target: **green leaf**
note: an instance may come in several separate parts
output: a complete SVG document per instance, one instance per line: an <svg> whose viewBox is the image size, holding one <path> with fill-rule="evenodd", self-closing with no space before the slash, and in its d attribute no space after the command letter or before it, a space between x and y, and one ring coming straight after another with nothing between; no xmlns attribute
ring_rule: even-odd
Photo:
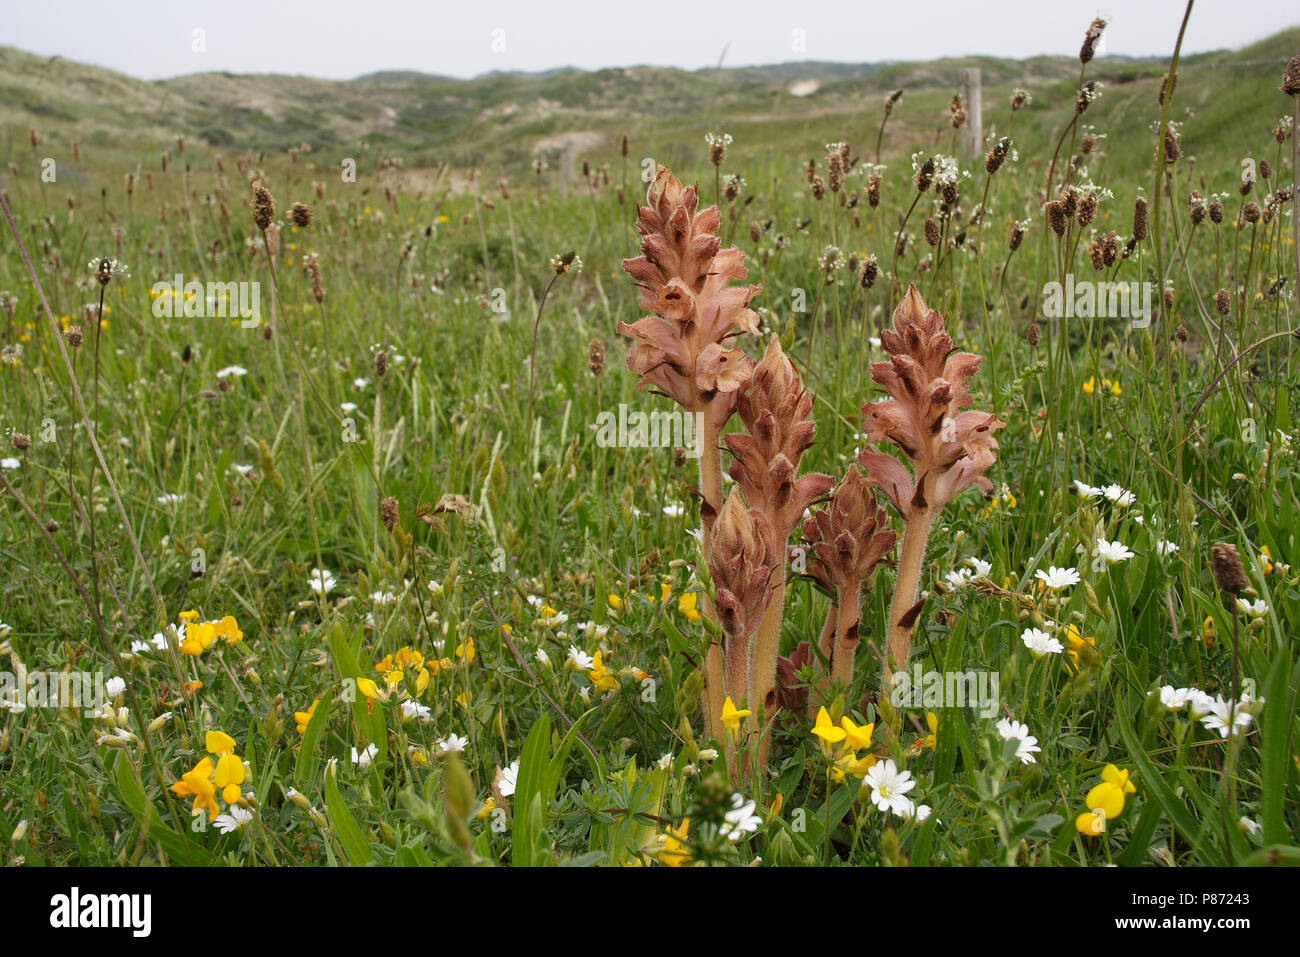
<svg viewBox="0 0 1300 957"><path fill-rule="evenodd" d="M1285 792L1295 711L1288 685L1290 656L1288 644L1284 642L1278 648L1275 659L1267 679L1266 701L1261 730L1262 747L1261 760L1261 810L1263 839L1266 844L1284 844L1289 838L1284 813Z"/></svg>
<svg viewBox="0 0 1300 957"><path fill-rule="evenodd" d="M1161 816L1161 807L1156 801L1147 801L1136 825L1130 833L1128 844L1116 862L1121 866L1138 866L1145 862L1150 843Z"/></svg>
<svg viewBox="0 0 1300 957"><path fill-rule="evenodd" d="M158 843L175 862L187 866L210 866L212 862L211 855L201 847L169 827L164 821L154 805L149 801L135 769L126 757L120 757L116 777L117 790L123 804L141 826L145 828L150 838Z"/></svg>
<svg viewBox="0 0 1300 957"><path fill-rule="evenodd" d="M355 687L356 679L362 676L351 642L341 625L335 624L330 630L328 641L332 657L342 679L346 682L350 680L356 692L352 704L353 717L357 727L369 743L376 745L377 749L375 760L381 762L387 759L387 726L383 711L378 706L371 710L368 700Z"/></svg>
<svg viewBox="0 0 1300 957"><path fill-rule="evenodd" d="M337 785L337 775L335 769L327 770L325 778L325 796L330 819L333 823L336 836L350 864L354 866L363 866L373 863L373 855L370 845L361 828L347 806Z"/></svg>
<svg viewBox="0 0 1300 957"><path fill-rule="evenodd" d="M536 819L530 814L534 798L541 793L549 770L547 758L550 735L550 720L548 715L542 714L529 731L519 758L519 765L513 802L515 810L512 832L512 846L511 861L513 866L529 866L531 862L534 837L533 828L541 824L540 819Z"/></svg>
<svg viewBox="0 0 1300 957"><path fill-rule="evenodd" d="M294 773L294 786L301 790L314 780L319 762L318 750L320 741L328 722L333 705L332 693L323 695L303 734Z"/></svg>
<svg viewBox="0 0 1300 957"><path fill-rule="evenodd" d="M1138 784L1150 790L1173 824L1189 842L1194 842L1200 830L1200 826L1183 801L1176 796L1141 746L1134 732L1125 706L1121 705L1115 709L1115 721L1131 757L1141 773ZM1221 852L1210 842L1200 842L1197 846L1203 863L1222 866L1223 861Z"/></svg>

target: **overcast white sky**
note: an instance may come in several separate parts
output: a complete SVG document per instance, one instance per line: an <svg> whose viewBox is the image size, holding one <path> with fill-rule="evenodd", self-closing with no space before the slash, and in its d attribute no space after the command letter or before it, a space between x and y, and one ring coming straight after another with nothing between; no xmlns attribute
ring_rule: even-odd
<svg viewBox="0 0 1300 957"><path fill-rule="evenodd" d="M716 65L725 48L725 66L750 65L809 59L854 62L927 59L949 55L982 54L1019 58L1044 53L1075 55L1089 20L1099 13L1111 21L1103 52L1131 55L1170 54L1185 4L1182 0L1112 0L1107 7L1067 0L842 0L835 2L800 0L642 0L494 2L431 0L224 0L218 3L183 0L6 0L0 42L32 52L98 64L146 79L207 71L290 73L342 79L380 70L405 69L467 77L495 70L538 70L571 65L589 69L646 64L696 68ZM1198 0L1183 44L1186 52L1238 47L1300 22L1296 0ZM201 30L204 50L196 52L195 30Z"/></svg>

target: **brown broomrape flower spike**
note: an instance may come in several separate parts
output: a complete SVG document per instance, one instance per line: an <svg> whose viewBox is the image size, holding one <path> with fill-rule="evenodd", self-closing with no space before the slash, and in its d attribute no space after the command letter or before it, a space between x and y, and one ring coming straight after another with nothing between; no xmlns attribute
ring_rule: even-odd
<svg viewBox="0 0 1300 957"><path fill-rule="evenodd" d="M952 498L972 484L987 491L993 486L983 475L996 461L997 442L992 433L1006 424L993 414L975 410L960 411L973 402L966 385L983 360L978 355L953 352L953 342L938 311L931 310L913 284L893 314L894 328L881 332L882 345L891 355L890 361L872 364L872 377L891 397L863 407L868 441L878 444L888 439L904 453L911 470L889 453L862 451L858 462L868 471L868 481L880 489L906 521L897 582L890 614L889 661L886 665L886 678L906 662L913 624L920 610L916 603L925 545L933 519Z"/></svg>
<svg viewBox="0 0 1300 957"><path fill-rule="evenodd" d="M815 556L807 568L812 577L836 590L834 631L823 629L821 652L831 662L830 679L847 687L852 681L854 659L859 640L860 598L862 588L896 542L896 533L886 527L886 511L878 505L874 492L857 468L851 465L836 487L828 505L815 511L803 524L803 534Z"/></svg>
<svg viewBox="0 0 1300 957"><path fill-rule="evenodd" d="M620 323L619 331L634 340L627 367L641 377L640 388L660 391L703 419L699 435L702 548L708 557L713 524L723 504L718 436L735 409L739 390L753 374L754 362L730 342L739 331L758 333L758 315L747 305L762 287L733 285L747 275L740 248L721 249L718 206L698 210L698 190L684 186L667 167L660 165L644 206L638 206L637 223L643 256L623 261L623 267L642 288L640 305L652 314L632 324ZM713 644L706 654L705 709L711 738L723 738L719 716L722 704L723 668L721 650Z"/></svg>
<svg viewBox="0 0 1300 957"><path fill-rule="evenodd" d="M727 434L723 440L733 455L730 471L750 506L764 515L767 551L778 558L783 571L787 540L812 502L829 491L834 483L832 476L814 473L798 477L801 456L814 442L817 427L810 416L815 400L783 350L778 336L772 338L750 381L738 394L738 410L749 434ZM778 582L750 655L748 697L749 707L765 706L769 716L774 708L779 635L783 612L783 580Z"/></svg>
<svg viewBox="0 0 1300 957"><path fill-rule="evenodd" d="M727 691L732 698L738 700L745 695L749 685L749 654L750 638L757 627L771 598L783 557L770 549L772 532L763 513L757 509L746 509L739 490L733 489L717 518L707 558L710 573L714 586L717 617L724 636L723 646L727 667Z"/></svg>
<svg viewBox="0 0 1300 957"><path fill-rule="evenodd" d="M628 369L641 376L641 388L656 388L690 411L708 411L708 424L719 431L734 410L737 390L748 380L754 363L739 350L728 346L736 330L758 333L758 315L746 306L762 287L730 285L746 276L743 251L735 246L722 251L717 231L721 215L716 205L697 213L698 197L695 187L684 187L667 167L660 165L655 181L649 187L646 206L637 208L643 256L623 261L623 267L642 287L641 307L655 314L631 324L620 323L618 331L636 340L628 360Z"/></svg>
<svg viewBox="0 0 1300 957"><path fill-rule="evenodd" d="M782 349L779 337L772 337L748 384L738 393L738 410L749 434L728 434L722 439L734 456L729 475L740 485L750 506L764 512L773 531L772 551L779 551L807 507L835 484L830 475L815 473L796 478L802 454L813 445L817 428L810 415L815 399Z"/></svg>

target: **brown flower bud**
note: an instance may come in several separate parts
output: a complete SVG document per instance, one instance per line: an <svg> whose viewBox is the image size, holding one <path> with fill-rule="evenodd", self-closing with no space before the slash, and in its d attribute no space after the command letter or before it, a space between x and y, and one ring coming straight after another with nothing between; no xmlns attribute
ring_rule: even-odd
<svg viewBox="0 0 1300 957"><path fill-rule="evenodd" d="M1148 223L1149 209L1148 202L1145 197L1138 197L1135 202L1133 214L1133 224L1132 235L1134 240L1141 241L1148 236Z"/></svg>
<svg viewBox="0 0 1300 957"><path fill-rule="evenodd" d="M269 190L259 182L254 182L252 187L254 195L253 208L253 219L256 226L261 230L266 230L272 223L275 213L275 201Z"/></svg>
<svg viewBox="0 0 1300 957"><path fill-rule="evenodd" d="M399 520L399 507L397 499L391 496L387 496L382 499L380 505L380 516L382 523L387 531L391 533Z"/></svg>
<svg viewBox="0 0 1300 957"><path fill-rule="evenodd" d="M587 355L587 365L593 376L600 376L603 372L606 360L605 343L600 339L594 339L589 343Z"/></svg>
<svg viewBox="0 0 1300 957"><path fill-rule="evenodd" d="M1249 582L1244 570L1237 548L1229 543L1219 542L1212 546L1210 554L1212 572L1216 583L1222 592L1236 596L1242 591L1249 587Z"/></svg>
<svg viewBox="0 0 1300 957"><path fill-rule="evenodd" d="M1225 289L1221 288L1215 294L1214 299L1217 313L1221 316L1227 316L1231 309L1231 298L1229 292Z"/></svg>

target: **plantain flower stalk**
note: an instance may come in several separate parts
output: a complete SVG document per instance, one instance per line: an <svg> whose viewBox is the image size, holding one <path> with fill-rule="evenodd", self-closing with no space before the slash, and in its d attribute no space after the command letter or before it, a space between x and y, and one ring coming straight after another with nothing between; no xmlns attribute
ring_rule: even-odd
<svg viewBox="0 0 1300 957"><path fill-rule="evenodd" d="M754 362L730 342L740 332L758 333L758 315L747 305L762 287L734 285L745 278L744 253L737 247L722 249L718 230L721 215L716 205L700 211L695 187L685 187L666 166L659 165L644 206L638 206L637 228L641 236L641 256L624 261L622 265L642 289L640 306L652 314L632 324L620 323L619 331L634 340L627 367L642 378L639 387L667 395L689 412L697 413L703 553L709 556L713 524L723 505L719 436L736 407L739 391L753 373ZM722 653L715 644L706 652L705 709L712 737L722 740Z"/></svg>
<svg viewBox="0 0 1300 957"><path fill-rule="evenodd" d="M835 482L831 476L817 473L798 476L801 457L814 442L817 428L810 415L815 401L782 348L779 337L773 337L753 373L752 380L739 391L738 412L749 434L728 434L722 439L734 457L729 471L750 506L764 515L768 552L778 557L783 574L787 541L811 503L828 492ZM764 708L768 717L775 713L777 660L784 601L784 575L780 575L749 655L747 694L750 709Z"/></svg>
<svg viewBox="0 0 1300 957"><path fill-rule="evenodd" d="M823 629L820 652L830 663L829 679L847 688L852 682L855 656L859 641L860 605L861 593L877 566L894 547L897 535L886 527L886 512L878 503L874 492L859 470L851 465L835 489L828 504L814 512L803 524L803 534L815 556L809 565L809 575L835 592L835 601L828 615L828 627Z"/></svg>
<svg viewBox="0 0 1300 957"><path fill-rule="evenodd" d="M890 397L864 406L866 439L878 445L887 440L902 450L907 466L887 452L865 450L859 456L859 462L867 471L867 480L884 494L905 522L895 589L890 608L887 658L883 669L886 687L897 669L906 667L913 629L923 603L918 601L920 575L927 540L935 517L952 498L972 484L988 492L993 486L983 474L996 462L997 442L992 433L1006 424L991 413L965 409L972 401L967 385L983 359L971 353L955 353L942 316L927 305L915 286L911 285L893 314L893 328L882 331L881 344L890 354L890 361L872 364L872 377Z"/></svg>

